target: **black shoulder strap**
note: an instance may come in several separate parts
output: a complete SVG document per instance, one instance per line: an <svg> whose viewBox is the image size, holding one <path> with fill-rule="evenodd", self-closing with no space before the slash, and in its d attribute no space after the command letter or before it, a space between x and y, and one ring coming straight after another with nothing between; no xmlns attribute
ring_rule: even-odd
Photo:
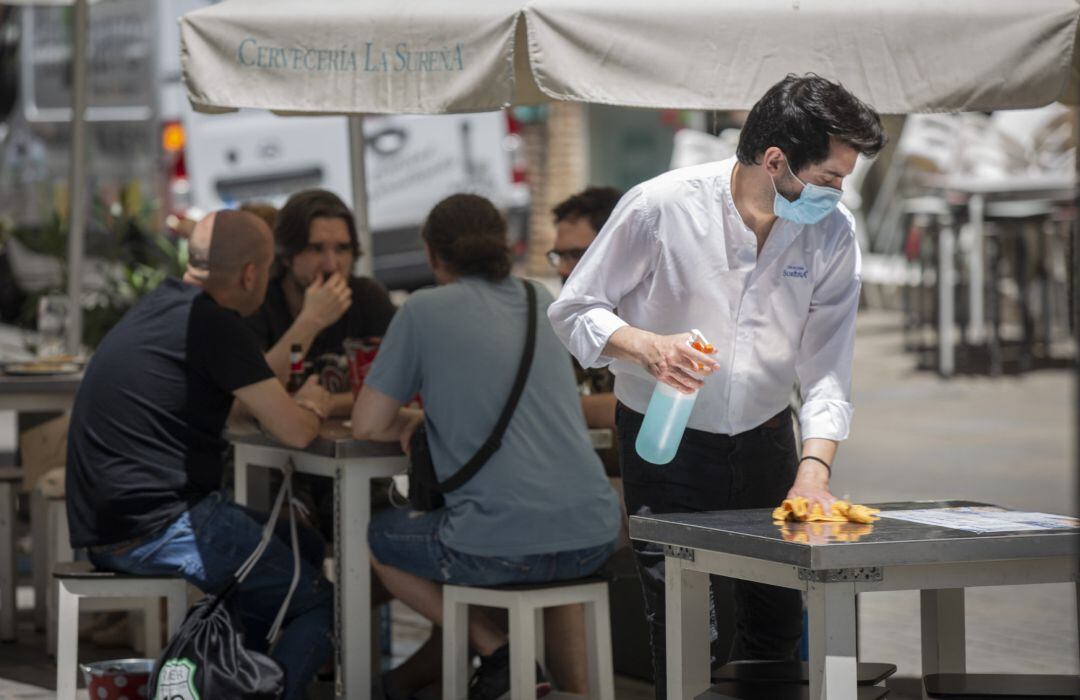
<svg viewBox="0 0 1080 700"><path fill-rule="evenodd" d="M470 480L501 446L501 441L515 410L528 377L535 352L537 321L537 305L535 288L529 282L522 280L525 287L528 310L528 324L525 344L514 385L496 425L489 437L472 458L452 476L439 484L438 489L442 494L455 490Z"/></svg>

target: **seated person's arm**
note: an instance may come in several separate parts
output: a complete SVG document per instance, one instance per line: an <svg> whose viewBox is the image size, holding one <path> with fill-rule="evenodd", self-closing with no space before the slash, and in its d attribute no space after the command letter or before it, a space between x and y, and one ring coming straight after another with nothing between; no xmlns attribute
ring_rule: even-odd
<svg viewBox="0 0 1080 700"><path fill-rule="evenodd" d="M365 384L352 410L352 428L353 436L358 439L377 441L402 441L404 450L409 437L423 419L423 412L418 409L405 408L401 402L383 393L369 385Z"/></svg>
<svg viewBox="0 0 1080 700"><path fill-rule="evenodd" d="M332 394L331 393L329 415L334 416L349 416L353 410L354 402L354 398L351 391L338 393Z"/></svg>
<svg viewBox="0 0 1080 700"><path fill-rule="evenodd" d="M287 384L290 371L290 352L292 345L296 344L301 346L304 356L321 329L313 325L301 316L296 319L286 332L265 354L265 359L282 385Z"/></svg>
<svg viewBox="0 0 1080 700"><path fill-rule="evenodd" d="M288 395L279 381L272 378L243 387L233 392L235 397L254 418L258 420L263 429L280 442L288 447L305 448L319 433L322 417L326 416L329 406L329 394L317 384L317 377L310 377L293 398Z"/></svg>
<svg viewBox="0 0 1080 700"><path fill-rule="evenodd" d="M596 429L615 429L615 415L616 399L614 393L599 393L580 396L587 426Z"/></svg>

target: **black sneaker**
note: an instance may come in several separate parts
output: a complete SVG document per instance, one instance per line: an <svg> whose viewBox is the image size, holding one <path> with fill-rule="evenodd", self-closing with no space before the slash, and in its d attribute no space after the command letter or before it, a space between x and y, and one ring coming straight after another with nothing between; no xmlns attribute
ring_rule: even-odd
<svg viewBox="0 0 1080 700"><path fill-rule="evenodd" d="M507 643L495 651L489 656L481 656L479 669L475 672L470 681L468 696L468 700L501 700L510 696L510 665L509 646ZM553 688L538 663L536 669L536 698L541 698L549 694Z"/></svg>

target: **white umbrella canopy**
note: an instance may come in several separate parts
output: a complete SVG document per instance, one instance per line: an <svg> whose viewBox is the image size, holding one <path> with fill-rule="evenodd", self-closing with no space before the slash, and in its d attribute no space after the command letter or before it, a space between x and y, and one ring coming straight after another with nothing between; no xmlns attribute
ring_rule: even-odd
<svg viewBox="0 0 1080 700"><path fill-rule="evenodd" d="M523 0L470 0L456 3L443 0L400 0L388 3L327 0L300 3L293 0L233 0L188 13L181 18L182 67L190 101L196 110L212 112L238 108L259 108L288 113L347 114L444 113L497 110L509 104L537 103L545 100L532 83L523 53L515 74L515 47Z"/></svg>
<svg viewBox="0 0 1080 700"><path fill-rule="evenodd" d="M533 0L525 7L532 71L541 90L552 98L630 106L694 109L749 109L768 88L789 73L814 72L841 83L880 112L965 111L1033 107L1072 97L1079 63L1075 47L1080 6L1075 0L806 0L626 0L583 3L578 0Z"/></svg>
<svg viewBox="0 0 1080 700"><path fill-rule="evenodd" d="M461 3L442 0L233 0L187 13L180 20L183 77L194 109L208 113L255 107L285 114L333 114L444 113L493 110L511 105L563 100L641 107L695 109L748 109L765 90L789 72L812 72L839 81L883 113L1035 107L1060 99L1075 101L1079 62L1075 45L1080 6L1076 0L798 0L592 0L470 0ZM353 199L362 246L372 250L366 212L363 133L358 117L350 120ZM371 255L360 261L369 274Z"/></svg>
<svg viewBox="0 0 1080 700"><path fill-rule="evenodd" d="M400 0L390 3L354 0L234 0L186 14L181 21L184 75L192 105L205 112L250 107L297 113L439 113L486 110L553 99L642 107L694 109L747 109L771 85L788 73L813 71L843 84L883 113L1034 107L1058 100L1074 101L1078 62L1075 47L1080 5L1074 0L809 0L596 0L586 3L575 0Z"/></svg>

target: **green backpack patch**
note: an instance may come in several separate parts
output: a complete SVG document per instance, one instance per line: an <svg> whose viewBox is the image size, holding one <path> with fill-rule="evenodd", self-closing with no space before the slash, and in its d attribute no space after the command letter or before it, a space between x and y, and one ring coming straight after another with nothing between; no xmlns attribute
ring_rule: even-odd
<svg viewBox="0 0 1080 700"><path fill-rule="evenodd" d="M187 658L174 658L165 662L158 673L158 682L155 700L202 700L195 687L196 665Z"/></svg>

